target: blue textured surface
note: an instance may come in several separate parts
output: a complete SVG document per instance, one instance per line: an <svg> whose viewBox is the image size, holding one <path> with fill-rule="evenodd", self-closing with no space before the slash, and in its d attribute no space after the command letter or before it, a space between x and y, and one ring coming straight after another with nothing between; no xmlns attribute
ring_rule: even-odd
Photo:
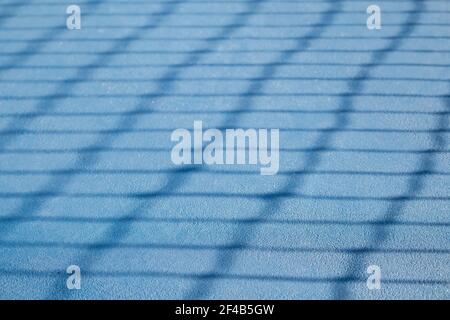
<svg viewBox="0 0 450 320"><path fill-rule="evenodd" d="M114 0L108 1L0 0L0 298L193 298L268 298L449 299L450 280L450 131L450 0L415 1L235 0ZM170 160L170 132L176 128L192 128L193 120L202 120L206 127L280 128L281 167L277 176L261 176L256 166L209 166L175 167ZM66 6L77 3L82 9L82 30L70 31L65 28ZM375 3L382 8L382 30L370 31L366 28L366 6ZM67 290L65 269L74 263L82 268L82 290ZM382 268L382 290L368 291L366 268L373 263Z"/></svg>

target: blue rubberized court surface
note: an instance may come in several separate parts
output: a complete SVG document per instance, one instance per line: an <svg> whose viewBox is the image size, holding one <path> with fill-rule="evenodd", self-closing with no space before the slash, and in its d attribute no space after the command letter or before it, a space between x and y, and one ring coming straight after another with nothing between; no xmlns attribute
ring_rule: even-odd
<svg viewBox="0 0 450 320"><path fill-rule="evenodd" d="M331 0L102 0L0 0L0 298L93 299L105 298L186 299L350 299L450 299L450 0L343 1ZM210 128L280 128L280 172L274 176L261 176L257 165L200 166L177 166L172 163L170 133L177 128L192 128L195 119ZM72 3L81 6L82 30L66 30L66 7ZM366 26L367 6L377 3L382 9L382 30L369 31ZM78 264L82 274L81 290L66 289L66 267ZM378 265L382 271L382 290L367 290L367 266Z"/></svg>

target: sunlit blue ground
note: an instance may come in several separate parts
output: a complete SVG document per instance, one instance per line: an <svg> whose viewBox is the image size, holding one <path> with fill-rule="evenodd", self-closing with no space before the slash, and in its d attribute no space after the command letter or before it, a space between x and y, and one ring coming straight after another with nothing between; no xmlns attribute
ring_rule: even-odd
<svg viewBox="0 0 450 320"><path fill-rule="evenodd" d="M446 0L345 0L209 0L63 0L0 0L0 298L45 298L248 299L417 298L448 299L450 295L450 1ZM258 165L176 167L170 160L170 133L177 128L192 128L194 120L201 120L207 128L280 128L281 167L277 176L260 176ZM82 9L82 30L66 30L66 6L77 3ZM366 26L367 6L378 3L382 10L382 30L369 31ZM366 285L368 265L379 265L382 271L382 290L369 291ZM66 289L67 266L80 265L82 275L81 290Z"/></svg>

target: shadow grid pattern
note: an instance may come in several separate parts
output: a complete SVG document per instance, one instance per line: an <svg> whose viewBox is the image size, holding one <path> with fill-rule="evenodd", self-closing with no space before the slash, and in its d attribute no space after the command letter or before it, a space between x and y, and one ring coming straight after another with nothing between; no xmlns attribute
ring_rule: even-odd
<svg viewBox="0 0 450 320"><path fill-rule="evenodd" d="M450 282L450 147L450 0L376 1L382 10L382 30L368 31L366 8L374 2L359 0L259 0L77 1L82 11L82 30L68 31L65 26L67 1L2 1L0 22L0 298L93 299L387 299L449 299ZM192 127L195 120L202 120L206 128L280 128L280 172L274 176L261 176L257 166L174 166L170 161L172 130ZM74 264L81 267L82 290L67 290L65 268ZM367 290L368 265L379 265L382 271L382 290Z"/></svg>

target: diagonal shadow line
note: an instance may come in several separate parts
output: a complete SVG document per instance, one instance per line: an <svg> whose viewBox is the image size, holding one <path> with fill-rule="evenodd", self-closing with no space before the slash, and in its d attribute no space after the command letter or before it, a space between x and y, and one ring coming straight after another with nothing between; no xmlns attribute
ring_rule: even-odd
<svg viewBox="0 0 450 320"><path fill-rule="evenodd" d="M137 221L139 216L145 210L149 209L148 205L144 204L137 207L134 210L123 217L109 230L104 238L108 241L116 242L125 236L130 230L135 218ZM181 168L169 178L169 183L157 193L163 192L166 190L175 190L180 186L184 184L188 179L187 175L180 179L176 173L192 173L200 170L199 167L190 166ZM252 99L250 95L245 95L238 105L238 109L229 116L223 123L229 123L237 118L242 108L246 108L251 105L251 101ZM276 61L284 61L289 59L294 54L306 50L310 45L310 41L303 41L298 44L298 51L291 50L284 53ZM80 261L85 262L82 267L88 269L93 263L93 255L87 253ZM275 72L276 68L274 68L273 64L268 64L263 70L262 75L269 77ZM333 10L329 10L323 14L322 22L329 21L333 14ZM259 82L251 86L248 90L261 90L263 86ZM320 28L312 30L311 36L321 33ZM238 25L244 25L242 22ZM332 9L336 9L334 5ZM52 295L50 298L54 298ZM315 37L310 37L311 39Z"/></svg>
<svg viewBox="0 0 450 320"><path fill-rule="evenodd" d="M155 19L149 19L145 27L139 29L132 34L124 38L117 39L111 49L103 54L99 54L97 59L87 65L86 68L80 68L72 78L62 82L54 91L55 93L40 97L41 101L35 106L36 111L31 114L29 118L24 118L19 121L14 121L14 119L5 126L12 130L22 130L27 126L40 117L51 113L57 106L58 101L51 98L55 95L59 95L61 99L69 99L76 88L77 84L83 83L83 79L89 78L92 75L99 69L108 65L119 51L126 49L133 41L139 39L139 36L150 29L156 29L164 20L168 16L174 13L179 5L174 6L167 4L161 8L159 16ZM27 47L17 59L6 66L3 70L13 69L16 65L20 65L28 58L38 53L44 47L45 42L41 45L32 45ZM8 138L2 138L0 141L0 150L4 149L16 139L19 135L13 135ZM44 36L45 39L51 36L58 34L53 31ZM92 11L101 4L98 1L95 6L91 7ZM20 58L24 55L24 59ZM62 31L65 28L61 27Z"/></svg>
<svg viewBox="0 0 450 320"><path fill-rule="evenodd" d="M408 180L405 192L396 199L391 200L383 216L379 221L380 224L373 226L373 235L370 241L371 246L376 247L380 245L387 239L389 232L389 226L394 225L397 220L402 214L408 202L404 200L420 193L424 186L427 175L421 174L418 175L412 175ZM403 37L405 38L412 33L415 27L415 23L419 23L421 17L421 13L426 10L426 6L422 0L418 0L414 2L417 13L410 15L409 19L410 23L402 29ZM365 255L352 256L346 270L346 275L353 274L359 274L363 276L365 271L363 269L367 259L368 251ZM422 172L434 169L436 165L435 152L421 154L419 164L417 171ZM334 299L348 299L351 293L346 283L335 283L333 290ZM435 130L431 136L433 143L433 149L441 150L445 148L446 144L446 138L441 134L439 130ZM441 115L438 119L436 127L444 129L448 127L448 118ZM447 96L443 100L448 109L450 107L450 100ZM402 40L392 45L392 50L399 46Z"/></svg>
<svg viewBox="0 0 450 320"><path fill-rule="evenodd" d="M226 273L232 268L235 258L235 252L225 251L217 254L212 270L207 274L205 278L200 279L185 295L185 299L199 299L206 298L212 290L215 278L208 276L217 273L217 270ZM303 39L299 41L296 48L283 53L277 60L282 62L289 61L293 54L305 51L310 47L312 41L325 32L326 28L330 27L335 19L337 14L342 8L342 1L331 2L327 1L330 7L321 15L319 27L314 27L308 34L306 42ZM265 208L258 214L258 221L270 213L275 212L276 207L279 207L280 197L269 194L263 198L267 203ZM244 233L238 227L232 237L232 244L245 246L253 235L255 228L249 229ZM253 106L253 95L245 95L239 104L241 111L247 110ZM263 70L261 78L265 76L268 80L276 73L277 67L273 65L267 65ZM247 91L250 92L259 92L264 89L265 82L254 82ZM236 115L239 115L239 112L234 112L227 123L237 123ZM291 186L289 185L282 190L290 190ZM257 222L252 224L255 227L259 224Z"/></svg>
<svg viewBox="0 0 450 320"><path fill-rule="evenodd" d="M115 243L126 236L129 232L135 219L139 217L144 211L151 207L146 203L142 203L134 208L116 222L106 233L103 238L110 242ZM245 25L246 21L254 14L260 10L264 0L255 3L246 3L247 9L246 8L247 15L239 15L234 23L223 27L218 38L228 38L235 32ZM149 97L154 99L155 94L139 96L141 101L133 110L124 114L124 118L117 127L121 128L125 127L128 128L133 126L138 121L136 116L141 111L147 109L146 102ZM178 176L179 173L184 173L197 170L194 166L185 166L176 171L168 178L169 182L160 190L155 193L165 192L176 189L188 180L188 175L184 176L181 180ZM155 97L159 98L166 96L173 88L173 80L183 71L177 68L175 69L170 69L161 78L160 88L157 88L157 92L165 92ZM209 50L198 50L193 52L186 58L184 63L195 65L206 55L214 52L215 48L220 41L215 42L212 46L207 40ZM84 269L89 269L89 267L95 263L94 259L88 248L86 254L78 259L82 264ZM80 167L85 167L91 165L96 159L96 157L86 157L82 155L75 166ZM46 185L47 189L52 187L66 185L74 177L70 175L69 179L55 179ZM34 212L43 205L32 200L34 203L32 210L27 209L28 205L24 205L17 212ZM115 137L100 138L94 145L95 146L111 144ZM54 292L60 292L60 283L58 282L55 287L49 294L49 299L54 299ZM67 298L72 294L68 291L60 293L63 297ZM99 253L95 258L96 259L102 253Z"/></svg>
<svg viewBox="0 0 450 320"><path fill-rule="evenodd" d="M164 18L173 14L179 6L167 4L161 8L162 15L158 19L149 21L146 27L141 28L125 38L118 39L116 44L110 49L111 53L120 48L127 47L133 41L139 38L140 34L144 32L148 32L148 29L156 29L160 24L164 22ZM36 201L31 199L22 203L15 211L17 216L26 212L31 214L43 206L45 202L41 201ZM20 128L30 123L42 114L50 114L53 109L57 106L54 102L48 102L44 100L38 104L37 109L42 109L45 113L34 113L38 116L33 116L20 123ZM65 186L73 179L72 175L65 178L52 179L46 184L45 189ZM90 155L82 155L78 157L77 164L83 167L87 167L97 160L98 153ZM68 84L64 83L57 87L58 92L65 92L68 98L70 96L69 92L74 90L74 83ZM106 59L101 56L91 64L97 67L104 66L114 57L110 54ZM110 137L104 136L91 146L96 146L109 145L112 139ZM97 69L95 68L88 72L81 70L75 76L76 79L82 79L92 74ZM12 142L15 136L14 134L9 138L3 138L0 141L0 150L4 149L5 145ZM127 126L125 125L132 122L129 117L120 122L118 127ZM0 237L6 235L9 230L3 228ZM141 109L146 109L143 105Z"/></svg>
<svg viewBox="0 0 450 320"><path fill-rule="evenodd" d="M128 46L133 41L139 38L139 35L144 32L148 32L149 28L156 29L160 24L164 22L164 18L174 13L178 7L177 5L174 6L167 3L162 9L160 18L156 20L149 19L148 28L139 29L134 33L125 38L119 40L115 46L111 50ZM36 199L32 199L23 202L15 211L17 216L24 213L32 214L41 208L45 203L45 201L36 201ZM83 154L81 149L75 165L79 167L87 167L96 162L99 156L97 152L89 155ZM73 178L75 176L68 176L63 178L53 178L42 188L46 190L54 188L62 188L68 184ZM116 137L112 136L103 136L90 147L109 145ZM57 105L53 103L48 103L44 100L39 104L38 109L42 109L43 113L50 113ZM120 121L118 127L128 127L137 120L128 116L123 120ZM107 65L107 64L113 56L111 54L111 58L104 58L100 57L92 65ZM0 142L0 150L3 150L5 145L13 140L13 135L10 139L2 139ZM74 88L73 86L66 86L66 84L62 84L58 89L59 90L68 92ZM75 78L79 78L88 77L91 72L79 71ZM7 229L3 227L0 237L5 236L11 229ZM144 104L134 110L137 111L145 109ZM29 123L37 117L32 117L25 123Z"/></svg>
<svg viewBox="0 0 450 320"><path fill-rule="evenodd" d="M348 112L340 112L336 118L335 130L325 132L317 140L314 145L320 148L328 148L335 133L339 132L339 128L343 128L347 126L349 122ZM203 281L199 281L195 287L190 290L185 299L197 299L206 298L211 290L214 277L208 277ZM271 215L281 209L282 200L276 193L272 196L266 196L267 205L259 212L258 219L262 219ZM224 252L218 255L211 274L215 274L219 270L229 271L233 264L235 257L235 253L231 252ZM417 17L423 9L423 5L422 0L415 1L416 7L415 13L410 15L406 22L406 26L402 28L398 36L401 37L406 37L413 31ZM400 45L401 41L394 41L382 51L378 51L373 54L371 65L375 66L385 60L389 53L395 50ZM349 83L349 88L351 92L359 92L363 90L364 80L368 78L370 74L371 68L367 68L359 70L356 79L363 79ZM233 237L232 244L239 244L245 246L255 231L257 224L256 222L252 230L246 229L246 233L242 233L237 230ZM339 105L339 109L348 111L354 109L354 104L353 97L348 95L343 95ZM310 170L318 166L321 159L317 153L312 153L306 160L304 167L306 170ZM299 184L298 179L291 179L279 194L282 194L295 188L296 189L302 186L305 187L305 183Z"/></svg>
<svg viewBox="0 0 450 320"><path fill-rule="evenodd" d="M399 201L393 199L388 206L383 217L379 220L379 224L373 226L372 237L369 244L376 248L380 246L388 237L389 233L389 228L393 226L403 214L406 207L407 203L404 199L419 194L424 188L427 176L423 174L409 176L405 192L399 196ZM348 265L346 275L355 274L360 274L364 272L364 267L367 262L369 251L365 255L353 256ZM422 155L417 171L433 170L436 165L435 153L427 153ZM334 289L334 295L336 299L346 299L350 298L349 288L344 284L337 284ZM435 133L431 137L436 148L439 149L445 148L447 139L440 134ZM437 128L445 128L449 126L448 119L441 117L438 121ZM444 99L446 105L450 110L450 99Z"/></svg>
<svg viewBox="0 0 450 320"><path fill-rule="evenodd" d="M43 49L47 43L46 40L50 40L53 39L63 32L67 31L65 26L61 25L60 27L56 28L44 28L48 31L40 37L38 42L33 42L29 44L26 48L20 51L8 62L4 65L0 66L0 70L4 71L8 71L13 69L21 65L32 57L39 53ZM95 10L103 3L100 1L94 1L90 7L90 10ZM12 18L12 16L7 18Z"/></svg>
<svg viewBox="0 0 450 320"><path fill-rule="evenodd" d="M389 236L389 228L395 225L404 212L407 203L404 199L419 194L424 188L426 181L427 175L421 174L417 175L411 175L408 180L406 189L404 193L398 197L400 199L393 199L389 204L384 215L373 228L372 232L373 234L369 245L375 248L379 247ZM346 275L360 274L364 273L364 267L367 262L370 252L366 252L366 255L352 256L347 268ZM433 170L436 166L436 162L435 153L426 153L421 155L417 171ZM336 284L334 291L334 297L337 299L346 299L350 298L349 288L344 284ZM447 143L445 137L437 132L431 135L435 149L442 149L446 147ZM436 127L441 128L447 128L449 125L447 117L439 117ZM446 98L444 102L447 108L450 109L450 99Z"/></svg>
<svg viewBox="0 0 450 320"><path fill-rule="evenodd" d="M386 240L389 234L389 227L393 225L404 212L407 203L404 201L395 201L395 198L389 205L385 212L384 216L380 220L383 224L383 226L379 225L374 228L371 242L373 246L379 246ZM407 183L405 192L399 197L406 197L419 194L424 188L426 181L426 175L415 175L410 177ZM443 135L439 133L439 128L448 128L448 118L440 116L436 124L436 128L438 128L431 136L432 142L433 140L434 149L441 150L447 146L446 139ZM420 158L417 171L432 170L436 167L436 163L435 152L422 154ZM361 257L358 259L353 256L347 268L347 274L360 274L364 272L363 268L368 259L367 255ZM339 299L348 299L350 294L348 287L344 285L337 285L335 288L335 297ZM448 97L443 99L443 102L447 109L450 109L450 100Z"/></svg>

